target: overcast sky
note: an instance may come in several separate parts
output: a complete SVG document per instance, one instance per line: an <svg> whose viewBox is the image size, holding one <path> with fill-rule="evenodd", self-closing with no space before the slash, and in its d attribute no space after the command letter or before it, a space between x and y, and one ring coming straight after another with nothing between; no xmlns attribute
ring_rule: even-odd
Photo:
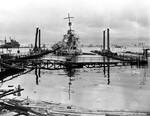
<svg viewBox="0 0 150 116"><path fill-rule="evenodd" d="M7 40L11 36L21 43L34 43L35 31L36 27L40 27L41 31L42 39L42 43L51 44L61 40L63 36L66 32L68 28L68 20L64 20L68 13L75 18L72 19L72 27L80 38L80 42L83 44L87 43L91 43L95 44L97 43L101 44L102 40L102 31L105 29L110 28L111 43L124 43L129 44L135 42L143 42L150 43L150 25L149 27L150 19L150 0L0 0L0 39L2 40L7 36Z"/></svg>

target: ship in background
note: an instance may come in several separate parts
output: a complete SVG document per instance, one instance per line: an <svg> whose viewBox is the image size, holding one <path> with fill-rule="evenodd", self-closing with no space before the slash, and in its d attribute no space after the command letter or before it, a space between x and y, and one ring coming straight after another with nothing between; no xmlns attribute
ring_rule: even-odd
<svg viewBox="0 0 150 116"><path fill-rule="evenodd" d="M18 42L14 39L13 39L10 37L9 36L10 42L7 42L5 37L4 44L1 45L0 48L19 48L20 46L19 42Z"/></svg>
<svg viewBox="0 0 150 116"><path fill-rule="evenodd" d="M64 35L62 41L57 42L57 43L52 46L52 51L53 51L55 55L81 55L82 53L81 49L79 49L79 37L76 36L75 31L71 29L71 27L72 23L71 23L70 19L74 17L70 17L69 13L67 18L63 18L66 19L70 20L69 21L68 25L69 27L69 31L68 29L67 34Z"/></svg>

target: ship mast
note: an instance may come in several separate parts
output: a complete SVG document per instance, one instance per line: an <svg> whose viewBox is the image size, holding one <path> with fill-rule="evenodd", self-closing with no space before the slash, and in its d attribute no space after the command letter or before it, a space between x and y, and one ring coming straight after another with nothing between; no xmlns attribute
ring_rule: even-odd
<svg viewBox="0 0 150 116"><path fill-rule="evenodd" d="M71 18L75 18L74 17L70 17L70 14L68 12L68 17L67 17L63 19L68 19L69 21L68 25L70 29L70 33L71 31L71 26L72 24L70 20Z"/></svg>

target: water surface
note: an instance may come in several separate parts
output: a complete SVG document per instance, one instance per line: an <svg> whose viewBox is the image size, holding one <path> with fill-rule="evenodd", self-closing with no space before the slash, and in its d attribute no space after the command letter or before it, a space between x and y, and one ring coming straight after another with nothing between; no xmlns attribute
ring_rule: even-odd
<svg viewBox="0 0 150 116"><path fill-rule="evenodd" d="M35 69L26 74L18 76L18 77L6 82L1 85L1 88L6 88L10 85L18 86L19 84L24 90L21 96L23 98L28 97L35 100L50 101L58 103L62 103L74 105L90 109L103 110L112 110L114 111L119 110L138 111L136 110L145 111L149 111L150 107L150 73L149 69L150 63L150 58L148 66L143 67L131 66L124 66L112 67L106 66L105 69L103 67L99 68L84 68L80 69L60 70L49 70ZM66 59L63 57L57 57L50 54L42 58L45 59ZM103 58L100 56L87 56L90 57L96 57L95 61ZM79 59L86 57L84 56L79 56Z"/></svg>

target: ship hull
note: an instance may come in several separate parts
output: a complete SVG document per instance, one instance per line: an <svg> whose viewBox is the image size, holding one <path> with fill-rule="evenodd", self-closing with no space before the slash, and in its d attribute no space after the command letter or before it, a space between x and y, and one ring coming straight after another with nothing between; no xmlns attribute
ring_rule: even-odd
<svg viewBox="0 0 150 116"><path fill-rule="evenodd" d="M57 50L59 51L55 51L54 54L57 55L82 55L82 54L81 50L68 50L70 51L63 50L65 51L61 50Z"/></svg>
<svg viewBox="0 0 150 116"><path fill-rule="evenodd" d="M15 40L10 38L10 42L6 42L6 41L5 39L5 43L0 46L2 48L19 48L20 46L19 42L18 42Z"/></svg>
<svg viewBox="0 0 150 116"><path fill-rule="evenodd" d="M1 45L0 48L19 48L21 46L17 45Z"/></svg>

